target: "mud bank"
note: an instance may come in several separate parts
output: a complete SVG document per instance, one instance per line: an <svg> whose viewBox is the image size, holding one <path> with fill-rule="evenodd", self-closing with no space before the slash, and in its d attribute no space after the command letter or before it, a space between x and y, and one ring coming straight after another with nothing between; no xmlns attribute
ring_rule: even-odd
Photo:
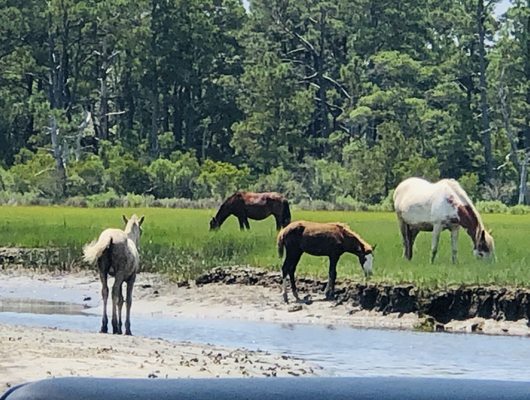
<svg viewBox="0 0 530 400"><path fill-rule="evenodd" d="M522 319L530 320L530 290L513 290L505 288L485 287L469 287L453 288L441 291L434 291L419 289L412 285L399 285L363 284L346 281L337 283L336 298L336 304L346 304L366 310L380 312L384 314L396 313L401 314L414 313L422 317L431 317L435 324L446 324L454 320L462 321L475 318L492 319L498 321L518 321ZM254 269L228 268L217 268L196 279L196 285L202 285L216 283L250 285L257 285L269 287L280 287L281 281L278 274ZM309 293L315 296L321 296L327 282L305 278L301 278L296 280L301 295Z"/></svg>

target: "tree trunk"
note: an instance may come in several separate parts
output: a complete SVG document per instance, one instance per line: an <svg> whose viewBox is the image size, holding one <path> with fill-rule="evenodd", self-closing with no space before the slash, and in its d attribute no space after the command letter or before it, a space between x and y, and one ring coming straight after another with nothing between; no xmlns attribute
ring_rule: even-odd
<svg viewBox="0 0 530 400"><path fill-rule="evenodd" d="M152 106L151 117L151 128L148 143L149 141L149 151L152 158L157 158L159 153L158 138L158 134L159 104L158 94L155 87L151 91L151 102Z"/></svg>
<svg viewBox="0 0 530 400"><path fill-rule="evenodd" d="M518 204L526 204L527 182L528 174L529 152L525 150L525 154L521 168L520 173L519 191Z"/></svg>
<svg viewBox="0 0 530 400"><path fill-rule="evenodd" d="M99 117L98 115L99 123L100 133L99 139L105 140L109 140L109 105L108 107L109 91L107 81L107 74L109 67L110 61L108 52L107 39L103 37L102 41L101 52L101 64L99 68L98 78L100 85Z"/></svg>
<svg viewBox="0 0 530 400"><path fill-rule="evenodd" d="M53 153L53 157L55 161L58 177L59 189L59 193L62 197L65 195L66 183L66 170L64 162L63 147L60 142L57 122L55 117L52 113L50 116L50 130L52 146Z"/></svg>
<svg viewBox="0 0 530 400"><path fill-rule="evenodd" d="M490 182L493 177L493 165L492 154L491 135L489 119L489 112L487 98L486 62L485 47L485 28L484 24L486 16L486 11L484 7L484 0L477 0L477 10L476 19L479 42L479 66L480 98L481 120L482 129L481 134L484 148L485 168L485 181Z"/></svg>

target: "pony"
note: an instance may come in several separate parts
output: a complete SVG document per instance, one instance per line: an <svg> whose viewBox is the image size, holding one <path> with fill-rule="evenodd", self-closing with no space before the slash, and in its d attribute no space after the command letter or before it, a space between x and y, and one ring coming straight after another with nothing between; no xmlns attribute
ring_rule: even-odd
<svg viewBox="0 0 530 400"><path fill-rule="evenodd" d="M223 202L215 216L210 220L210 230L218 230L224 222L231 214L238 218L239 224L241 230L250 229L248 219L262 220L273 214L276 221L276 229L279 230L289 224L291 220L291 214L288 200L281 194L274 192L255 193L251 192L238 191L229 197Z"/></svg>
<svg viewBox="0 0 530 400"><path fill-rule="evenodd" d="M358 258L366 277L372 275L373 252L375 246L371 246L356 233L352 231L348 225L341 223L322 223L303 221L298 221L290 224L279 232L277 239L278 255L283 258L284 248L286 255L282 268L283 290L283 300L288 303L287 288L287 276L289 276L292 292L295 298L300 302L295 282L295 275L296 267L301 257L304 252L312 255L329 257L329 278L325 291L325 295L328 300L333 298L336 276L336 266L342 254L346 252L355 254Z"/></svg>
<svg viewBox="0 0 530 400"><path fill-rule="evenodd" d="M139 242L142 231L141 226L144 221L144 215L140 218L133 214L129 220L123 215L122 217L126 225L124 230L110 228L103 231L97 240L85 245L83 251L83 259L91 265L97 263L102 286L103 312L102 323L100 333L108 333L107 301L109 292L107 281L109 275L115 277L112 289L112 322L113 334L122 334L122 308L124 301L122 291L123 282L127 283L125 333L131 336L130 321L130 311L132 303L132 293L134 284L139 267L139 255L138 250Z"/></svg>
<svg viewBox="0 0 530 400"><path fill-rule="evenodd" d="M412 259L414 241L420 231L432 231L431 263L433 263L437 254L440 235L443 230L447 229L451 231L452 262L457 263L457 248L459 228L463 227L471 238L473 243L473 254L480 259L488 259L494 255L494 241L492 236L486 231L479 214L469 197L456 180L452 179L443 179L435 183L430 182L420 178L413 177L402 181L397 187L393 195L394 207L396 212L403 241L404 251L404 257L408 260Z"/></svg>

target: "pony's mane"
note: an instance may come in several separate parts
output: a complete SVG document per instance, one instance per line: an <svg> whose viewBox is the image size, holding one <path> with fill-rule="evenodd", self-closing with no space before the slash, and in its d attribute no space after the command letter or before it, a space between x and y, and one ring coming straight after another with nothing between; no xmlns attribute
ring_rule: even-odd
<svg viewBox="0 0 530 400"><path fill-rule="evenodd" d="M445 181L451 189L455 192L462 202L469 206L475 215L480 227L484 230L484 226L480 215L473 203L459 183L453 179L445 179L441 181Z"/></svg>
<svg viewBox="0 0 530 400"><path fill-rule="evenodd" d="M368 250L372 250L372 246L367 243L360 235L352 230L347 224L338 222L334 224L339 227L345 234L351 237L354 237L363 247L364 251Z"/></svg>

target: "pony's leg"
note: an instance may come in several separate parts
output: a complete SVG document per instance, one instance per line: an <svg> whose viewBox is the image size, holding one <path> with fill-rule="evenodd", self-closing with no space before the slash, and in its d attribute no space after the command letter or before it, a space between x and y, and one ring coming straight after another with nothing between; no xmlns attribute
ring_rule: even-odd
<svg viewBox="0 0 530 400"><path fill-rule="evenodd" d="M433 227L432 235L431 256L431 263L434 263L434 260L436 256L438 249L439 242L441 231L442 233L442 225L440 224L434 224Z"/></svg>
<svg viewBox="0 0 530 400"><path fill-rule="evenodd" d="M411 228L409 224L407 227L408 231L408 235L407 240L408 238L408 255L409 255L408 259L411 260L413 256L413 249L414 243L416 238L419 233L419 230Z"/></svg>
<svg viewBox="0 0 530 400"><path fill-rule="evenodd" d="M113 334L121 334L121 330L118 325L117 315L117 311L118 305L123 279L117 274L116 274L114 282L112 289L112 320Z"/></svg>
<svg viewBox="0 0 530 400"><path fill-rule="evenodd" d="M404 248L403 257L406 258L410 260L410 258L408 252L409 245L408 240L408 226L403 220L399 219L398 218L399 222L400 231L402 236L403 250Z"/></svg>
<svg viewBox="0 0 530 400"><path fill-rule="evenodd" d="M330 261L329 267L328 282L325 289L325 296L327 300L329 300L333 299L334 295L334 290L336 278L336 268L339 258L339 257L334 256L330 256L329 259L329 263Z"/></svg>
<svg viewBox="0 0 530 400"><path fill-rule="evenodd" d="M287 252L286 257L282 266L282 271L283 293L283 298L286 303L288 303L287 286L287 276L289 276L294 297L298 299L297 289L296 288L294 274L296 267L296 265L300 259L301 255L295 256L291 253Z"/></svg>
<svg viewBox="0 0 530 400"><path fill-rule="evenodd" d="M103 301L103 310L102 323L100 331L100 333L107 333L108 331L108 325L107 306L108 296L109 292L107 278L108 278L107 273L103 272L104 271L100 269L100 279L102 284L102 288L101 292Z"/></svg>
<svg viewBox="0 0 530 400"><path fill-rule="evenodd" d="M276 230L278 231L282 229L282 226L281 215L274 214L276 225Z"/></svg>
<svg viewBox="0 0 530 400"><path fill-rule="evenodd" d="M247 217L244 217L244 224L247 230L250 230L250 227L249 222Z"/></svg>
<svg viewBox="0 0 530 400"><path fill-rule="evenodd" d="M457 227L451 229L451 236L452 256L452 263L455 264L457 263L457 255L459 228Z"/></svg>
<svg viewBox="0 0 530 400"><path fill-rule="evenodd" d="M299 301L300 299L298 295L298 293L295 280L295 273L297 265L301 257L302 253L300 252L295 254L294 254L291 259L291 264L290 262L291 267L289 270L289 277L291 285L292 292L295 299Z"/></svg>
<svg viewBox="0 0 530 400"><path fill-rule="evenodd" d="M122 331L122 310L124 301L122 287L123 287L123 283L122 283L119 288L118 307L118 331L121 335Z"/></svg>
<svg viewBox="0 0 530 400"><path fill-rule="evenodd" d="M288 303L287 284L287 277L289 274L290 267L288 254L286 257L283 263L282 268L282 292L283 298L285 303Z"/></svg>
<svg viewBox="0 0 530 400"><path fill-rule="evenodd" d="M240 228L241 231L245 230L245 222L244 217L238 217L239 224Z"/></svg>
<svg viewBox="0 0 530 400"><path fill-rule="evenodd" d="M132 335L130 327L130 313L132 302L132 296L133 288L136 276L134 273L131 278L127 281L126 306L125 334L128 335Z"/></svg>

